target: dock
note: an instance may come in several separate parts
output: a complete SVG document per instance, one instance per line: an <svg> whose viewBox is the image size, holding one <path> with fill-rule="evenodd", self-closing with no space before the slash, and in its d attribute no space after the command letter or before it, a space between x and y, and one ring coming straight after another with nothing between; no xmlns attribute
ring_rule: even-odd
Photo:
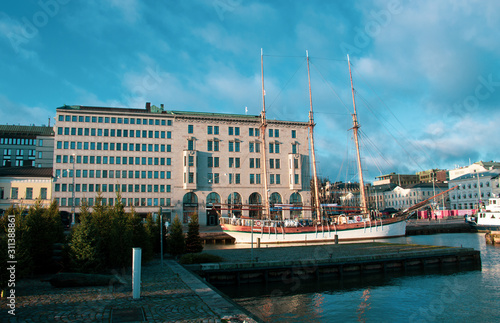
<svg viewBox="0 0 500 323"><path fill-rule="evenodd" d="M225 262L185 266L190 270L194 271L208 282L215 285L226 284L239 284L262 283L279 281L286 277L298 276L302 279L319 279L323 277L334 277L341 279L347 276L353 277L362 275L377 274L402 273L419 271L448 269L461 270L480 270L481 266L480 252L470 248L461 248L423 245L382 243L373 242L369 243L335 244L301 246L243 249L232 249L210 250L205 252L223 257Z"/></svg>

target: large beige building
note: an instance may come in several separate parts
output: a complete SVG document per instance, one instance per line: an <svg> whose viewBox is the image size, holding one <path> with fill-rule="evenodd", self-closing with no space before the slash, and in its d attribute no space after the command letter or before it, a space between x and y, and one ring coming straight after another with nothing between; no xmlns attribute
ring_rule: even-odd
<svg viewBox="0 0 500 323"><path fill-rule="evenodd" d="M227 215L257 216L261 211L266 193L271 203L272 215L286 217L311 217L310 212L296 208L281 208L279 204L310 205L310 172L307 122L297 122L268 120L265 143L263 142L260 117L243 115L168 111L146 103L146 109L134 109L70 106L57 108L54 156L54 183L53 196L59 203L61 210L79 212L79 207L85 198L92 207L99 191L107 205L115 204L118 190L121 195L122 201L128 210L133 206L136 212L143 214L157 211L161 208L168 218L177 215L186 223L195 211L202 225L216 225L219 214ZM268 190L264 190L264 148L266 154Z"/></svg>

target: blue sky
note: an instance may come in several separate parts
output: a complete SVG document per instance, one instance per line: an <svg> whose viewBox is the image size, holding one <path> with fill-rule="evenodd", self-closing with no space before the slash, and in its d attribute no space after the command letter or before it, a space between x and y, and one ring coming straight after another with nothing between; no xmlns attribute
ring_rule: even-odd
<svg viewBox="0 0 500 323"><path fill-rule="evenodd" d="M498 160L499 142L497 138L500 121L500 43L498 39L500 3L496 1L398 1L263 1L241 0L170 1L109 0L103 1L42 0L38 1L7 1L0 6L0 118L2 124L45 124L55 116L55 108L65 104L143 108L146 101L175 110L225 112L259 114L262 108L261 89L260 52L263 47L267 113L269 118L307 121L309 105L305 51L309 50L313 102L316 123L315 134L319 173L333 181L353 181L356 175L350 135L352 104L346 53L351 57L359 120L363 134L362 151L367 180L391 172L411 173L431 168L453 168L481 160Z"/></svg>

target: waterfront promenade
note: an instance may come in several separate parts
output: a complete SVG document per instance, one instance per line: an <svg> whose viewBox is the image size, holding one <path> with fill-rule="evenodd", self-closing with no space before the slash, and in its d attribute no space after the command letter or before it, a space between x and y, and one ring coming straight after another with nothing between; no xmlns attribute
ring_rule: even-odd
<svg viewBox="0 0 500 323"><path fill-rule="evenodd" d="M155 260L142 267L142 281L141 298L137 300L132 299L132 290L130 270L115 274L127 283L121 286L84 287L72 288L56 288L51 286L49 282L38 279L24 279L19 281L16 287L16 316L9 315L3 298L0 316L0 322L159 322L224 322L255 322L245 311L232 302L216 292L173 260L165 260L162 268L160 260Z"/></svg>

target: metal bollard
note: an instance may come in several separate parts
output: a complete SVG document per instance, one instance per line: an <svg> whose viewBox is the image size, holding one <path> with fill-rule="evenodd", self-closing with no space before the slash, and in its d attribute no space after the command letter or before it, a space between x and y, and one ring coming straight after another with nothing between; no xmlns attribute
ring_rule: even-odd
<svg viewBox="0 0 500 323"><path fill-rule="evenodd" d="M133 299L139 299L140 297L141 279L141 259L142 249L140 248L133 248L133 260L132 258L133 264L132 282L133 286Z"/></svg>

